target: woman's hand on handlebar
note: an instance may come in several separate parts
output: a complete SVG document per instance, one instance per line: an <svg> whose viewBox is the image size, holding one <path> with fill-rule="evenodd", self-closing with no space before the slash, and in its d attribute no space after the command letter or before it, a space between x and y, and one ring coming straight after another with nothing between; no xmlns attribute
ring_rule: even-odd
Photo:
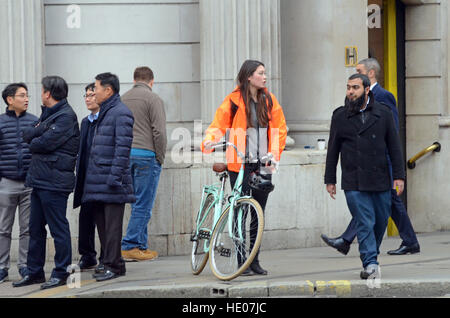
<svg viewBox="0 0 450 318"><path fill-rule="evenodd" d="M213 149L213 147L215 144L213 141L209 140L205 141L204 140L203 145L205 150L209 150Z"/></svg>

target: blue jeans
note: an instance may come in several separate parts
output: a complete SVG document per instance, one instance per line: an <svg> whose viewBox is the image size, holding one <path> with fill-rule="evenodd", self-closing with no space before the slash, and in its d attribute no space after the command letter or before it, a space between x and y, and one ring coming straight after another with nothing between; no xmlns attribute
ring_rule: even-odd
<svg viewBox="0 0 450 318"><path fill-rule="evenodd" d="M370 264L378 264L377 257L382 240L388 223L388 219L390 215L391 207L391 191L377 192L345 191L346 198L348 207L356 223L357 235L359 246L360 257L364 268Z"/></svg>
<svg viewBox="0 0 450 318"><path fill-rule="evenodd" d="M401 246L411 246L418 243L418 240L403 202L397 194L396 190L391 189L391 217L397 227L400 236L402 240ZM345 232L340 236L345 240L350 243L355 239L356 235L356 223L353 217Z"/></svg>
<svg viewBox="0 0 450 318"><path fill-rule="evenodd" d="M142 250L148 249L148 224L151 218L153 205L155 200L159 180L162 167L156 159L155 157L130 157L130 163L134 190L136 198L136 202L132 204L132 210L127 229L126 235L122 241L122 250L130 250L134 248L138 248Z"/></svg>

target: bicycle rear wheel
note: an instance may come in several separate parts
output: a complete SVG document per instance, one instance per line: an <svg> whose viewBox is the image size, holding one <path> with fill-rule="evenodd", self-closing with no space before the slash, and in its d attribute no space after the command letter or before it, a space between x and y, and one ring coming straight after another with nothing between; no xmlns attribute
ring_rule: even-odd
<svg viewBox="0 0 450 318"><path fill-rule="evenodd" d="M191 268L194 275L199 275L203 270L208 260L209 254L209 244L211 236L213 226L214 208L214 196L210 193L206 198L204 203L200 210L196 220L198 223L195 228L191 238L192 243L191 258Z"/></svg>
<svg viewBox="0 0 450 318"><path fill-rule="evenodd" d="M230 218L230 206L223 212L213 231L210 244L210 264L213 274L218 278L222 280L232 280L244 272L254 259L261 243L264 226L264 220L263 211L257 200L246 198L237 200L232 216Z"/></svg>

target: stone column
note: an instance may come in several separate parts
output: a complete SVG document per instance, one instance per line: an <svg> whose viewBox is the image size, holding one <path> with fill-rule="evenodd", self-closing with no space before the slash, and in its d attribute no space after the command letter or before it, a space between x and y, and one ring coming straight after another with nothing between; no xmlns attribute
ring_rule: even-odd
<svg viewBox="0 0 450 318"><path fill-rule="evenodd" d="M2 45L0 52L0 89L2 89L8 84L12 82L25 82L29 89L30 99L29 112L39 116L41 101L40 97L41 93L41 79L43 72L43 58L44 42L43 27L44 25L43 0L0 0L0 37Z"/></svg>
<svg viewBox="0 0 450 318"><path fill-rule="evenodd" d="M417 232L427 232L450 229L450 212L448 208L450 201L449 195L450 187L448 180L448 164L450 156L449 147L450 134L448 118L449 110L449 66L448 68L450 41L449 42L450 29L449 25L450 7L447 1L428 1L423 5L406 6L405 16L406 28L405 32L406 42L405 46L406 64L406 153L408 160L422 150L437 141L443 146L440 152L430 154L418 161L415 170L407 169L407 193L408 213ZM404 1L408 5L412 1Z"/></svg>
<svg viewBox="0 0 450 318"><path fill-rule="evenodd" d="M280 55L280 0L200 0L201 40L201 98L202 120L204 125L208 125L212 120L216 110L223 100L233 89L236 85L236 78L241 65L247 59L254 59L262 61L265 65L268 76L268 88L281 101L280 78L281 78Z"/></svg>

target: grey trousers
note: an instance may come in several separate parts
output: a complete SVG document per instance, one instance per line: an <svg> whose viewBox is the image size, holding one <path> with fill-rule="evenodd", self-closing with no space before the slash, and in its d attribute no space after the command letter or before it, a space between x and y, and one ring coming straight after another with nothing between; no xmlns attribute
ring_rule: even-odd
<svg viewBox="0 0 450 318"><path fill-rule="evenodd" d="M27 257L29 242L29 228L30 206L30 196L33 189L24 187L24 182L4 178L0 178L0 269L8 270L10 266L10 252L12 232L16 211L18 207L19 225L19 253L17 265L18 268L26 267Z"/></svg>

